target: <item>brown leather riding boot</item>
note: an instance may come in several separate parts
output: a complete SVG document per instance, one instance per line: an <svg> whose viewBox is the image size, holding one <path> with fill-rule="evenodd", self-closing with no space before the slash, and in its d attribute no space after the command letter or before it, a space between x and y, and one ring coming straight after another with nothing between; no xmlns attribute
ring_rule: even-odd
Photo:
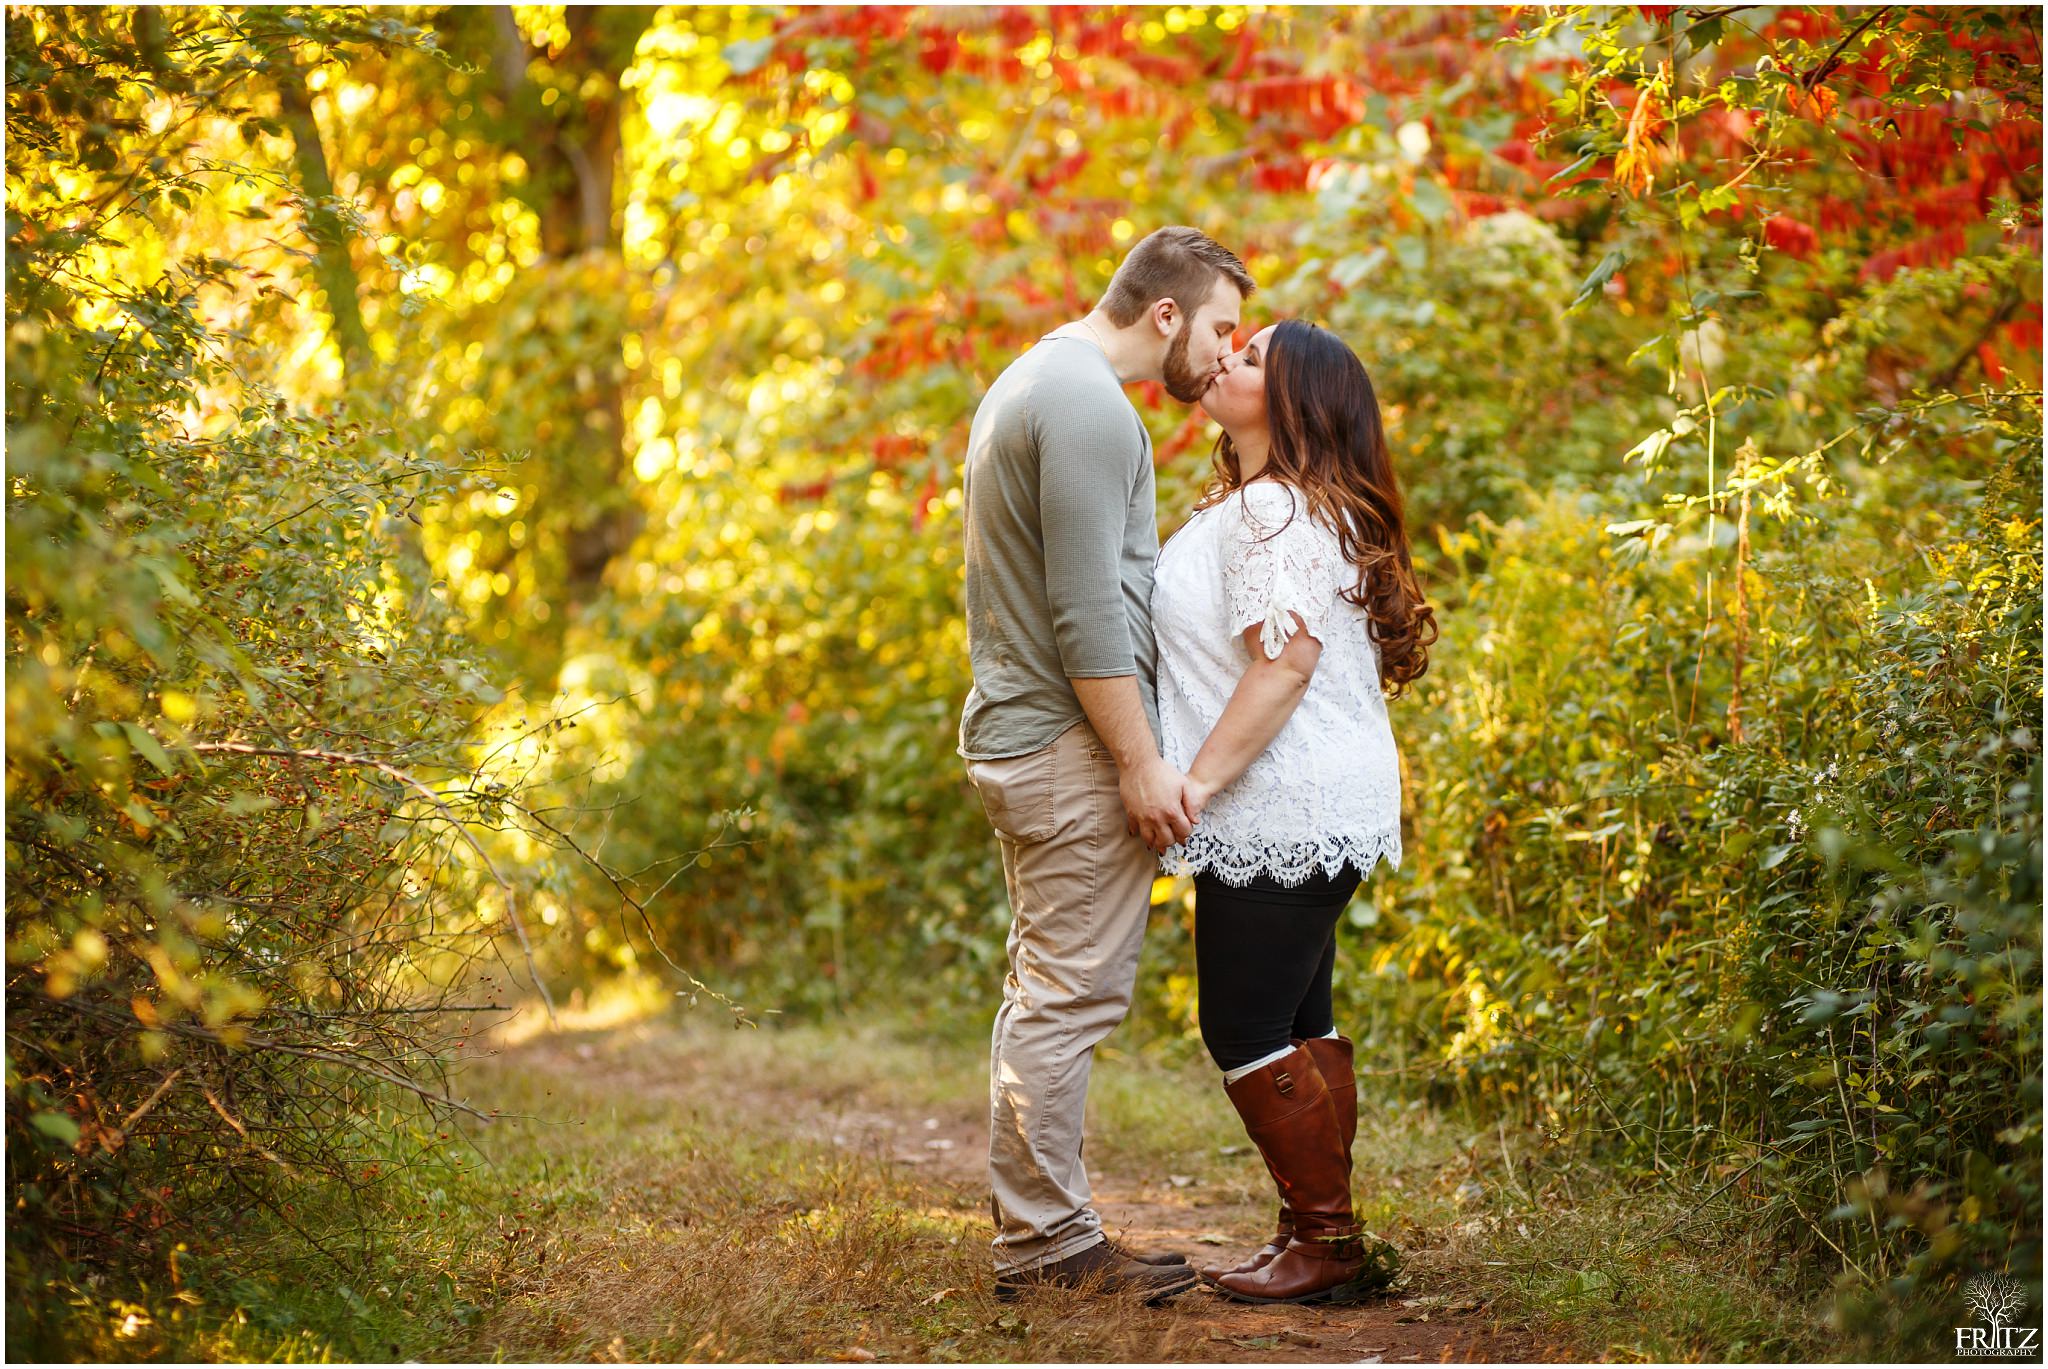
<svg viewBox="0 0 2048 1369"><path fill-rule="evenodd" d="M1205 1266L1198 1271L1206 1281L1213 1283L1225 1274L1236 1273L1249 1273L1261 1268L1284 1250L1294 1231L1294 1217L1283 1196L1279 1201L1275 1233L1267 1243L1246 1260L1234 1266ZM1301 1038L1291 1038L1291 1044L1298 1049L1305 1044ZM1278 1179L1275 1175L1275 1184L1278 1189Z"/></svg>
<svg viewBox="0 0 2048 1369"><path fill-rule="evenodd" d="M1294 1216L1294 1230L1282 1251L1256 1270L1221 1274L1214 1283L1225 1294L1241 1301L1292 1303L1343 1299L1363 1291L1365 1258L1351 1206L1348 1158L1337 1108L1314 1055L1305 1044L1281 1059L1225 1086L1227 1093L1278 1184L1284 1203Z"/></svg>
<svg viewBox="0 0 2048 1369"><path fill-rule="evenodd" d="M1306 1046L1324 1077L1338 1120L1346 1161L1347 1182L1350 1171L1350 1159L1358 1122L1357 1097L1353 1041L1340 1036L1293 1040L1295 1047ZM1294 1234L1294 1215L1283 1198L1279 1205L1274 1236L1247 1260L1233 1267L1205 1267L1200 1271L1206 1280L1214 1282L1227 1273L1250 1273L1262 1268L1282 1252Z"/></svg>
<svg viewBox="0 0 2048 1369"><path fill-rule="evenodd" d="M1358 1127L1357 1085L1354 1061L1354 1044L1348 1037L1313 1037L1304 1043L1314 1058L1328 1088L1339 1125L1344 1152L1347 1178L1350 1174L1352 1150Z"/></svg>
<svg viewBox="0 0 2048 1369"><path fill-rule="evenodd" d="M1226 1275L1250 1273L1263 1267L1284 1250L1294 1233L1294 1215L1283 1200L1278 1209L1275 1234L1256 1252L1248 1259L1234 1266L1204 1266L1199 1271L1204 1280L1214 1284Z"/></svg>

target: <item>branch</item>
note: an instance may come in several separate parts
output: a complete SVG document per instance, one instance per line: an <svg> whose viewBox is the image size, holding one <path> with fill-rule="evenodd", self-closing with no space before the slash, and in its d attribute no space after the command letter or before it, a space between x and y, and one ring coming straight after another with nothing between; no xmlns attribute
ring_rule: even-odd
<svg viewBox="0 0 2048 1369"><path fill-rule="evenodd" d="M328 310L347 377L356 378L374 361L358 298L359 282L350 256L350 228L331 205L335 195L326 152L305 78L289 53L281 59L276 76L281 113L292 137L294 161L300 178L305 230L316 246L316 276L328 298Z"/></svg>
<svg viewBox="0 0 2048 1369"><path fill-rule="evenodd" d="M408 773L377 758L315 749L268 748L233 742L187 743L193 751L270 756L293 760L312 760L331 764L369 767L391 776L419 793L439 810L483 862L491 876L505 894L507 918L517 935L531 978L546 1005L551 1024L558 1024L554 1003L535 962L531 943L517 909L517 892L464 823L435 791Z"/></svg>
<svg viewBox="0 0 2048 1369"><path fill-rule="evenodd" d="M501 92L509 104L519 99L527 80L528 67L534 55L520 29L512 7L508 5L494 5L489 10L493 37L492 64L497 76Z"/></svg>
<svg viewBox="0 0 2048 1369"><path fill-rule="evenodd" d="M184 1023L162 1023L150 1029L201 1040L233 1049L239 1044L337 1064L395 1085L427 1101L469 1114L486 1123L497 1119L491 1114L359 1059L334 1052L292 1045L245 1033L239 1042L230 1042L212 1030ZM41 1002L77 1013L139 1028L144 1025L131 1014L124 1014L65 998L59 998L43 993L37 995Z"/></svg>
<svg viewBox="0 0 2048 1369"><path fill-rule="evenodd" d="M171 1071L144 1102L135 1109L116 1128L100 1137L103 1148L110 1152L126 1141L129 1131L135 1123L151 1110L184 1071L182 1066Z"/></svg>
<svg viewBox="0 0 2048 1369"><path fill-rule="evenodd" d="M275 1164L289 1176L296 1177L295 1171L281 1157L255 1140L244 1125L227 1111L210 1089L200 1084L200 1091L209 1104L256 1153Z"/></svg>
<svg viewBox="0 0 2048 1369"><path fill-rule="evenodd" d="M1929 384L1929 391L1946 391L1952 386L1956 378L1982 345L1990 340L2000 326L2010 320L2022 301L2018 292L2007 296L2000 308L1991 315L1973 340L1965 344L1956 356Z"/></svg>
<svg viewBox="0 0 2048 1369"><path fill-rule="evenodd" d="M595 856L583 850L567 832L555 827L529 810L522 809L530 819L559 838L573 851L601 873L610 882L624 905L631 907L641 920L652 947L665 963L689 983L693 993L707 993L734 1013L738 1023L752 1025L742 1006L723 993L711 988L676 962L660 945L645 906L628 892L620 877ZM709 846L688 853L686 862L668 876L649 898L657 897L679 874L693 866L709 852L727 845L747 845L747 842L727 843L723 841L724 827L723 823Z"/></svg>
<svg viewBox="0 0 2048 1369"><path fill-rule="evenodd" d="M1890 6L1878 6L1855 28L1845 35L1829 54L1827 58L1804 77L1801 82L1802 87L1810 93L1817 84L1831 74L1842 51L1861 33L1889 11Z"/></svg>

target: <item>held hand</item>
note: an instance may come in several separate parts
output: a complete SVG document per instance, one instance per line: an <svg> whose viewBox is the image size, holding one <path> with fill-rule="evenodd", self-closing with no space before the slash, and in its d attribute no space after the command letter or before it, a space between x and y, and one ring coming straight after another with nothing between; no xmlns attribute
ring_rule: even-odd
<svg viewBox="0 0 2048 1369"><path fill-rule="evenodd" d="M1189 774L1183 792L1182 803L1183 813L1191 825L1198 820L1207 803L1213 798L1216 791L1215 787Z"/></svg>
<svg viewBox="0 0 2048 1369"><path fill-rule="evenodd" d="M1170 846L1186 838L1192 829L1192 822L1184 810L1185 775L1155 755L1148 761L1125 771L1120 780L1120 794L1128 815L1127 827L1156 853L1162 853Z"/></svg>

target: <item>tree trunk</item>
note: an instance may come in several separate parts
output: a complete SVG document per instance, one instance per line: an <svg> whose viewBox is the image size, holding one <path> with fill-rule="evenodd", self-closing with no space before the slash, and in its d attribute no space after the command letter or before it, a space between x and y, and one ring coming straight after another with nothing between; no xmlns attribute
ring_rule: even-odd
<svg viewBox="0 0 2048 1369"><path fill-rule="evenodd" d="M360 383L376 362L360 307L359 280L350 251L351 228L333 207L334 189L327 156L302 69L290 64L277 72L281 117L292 135L295 171L305 199L305 231L316 247L315 275L325 295L336 342L341 355L345 389L351 381ZM409 503L394 515L394 536L401 562L424 566L425 558L418 516L412 512Z"/></svg>
<svg viewBox="0 0 2048 1369"><path fill-rule="evenodd" d="M618 84L656 10L650 7L571 7L565 15L571 41L553 63L578 75L575 89L602 91L600 96L545 105L529 70L534 57L509 6L493 7L494 70L509 114L522 133L517 149L527 158L531 174L518 193L538 217L544 253L561 262L588 252L618 253L621 238L613 204L620 147L621 110ZM607 344L591 390L585 392L572 426L586 431L597 462L598 496L565 533L569 596L580 601L598 586L609 564L632 543L645 518L625 484L624 320Z"/></svg>
<svg viewBox="0 0 2048 1369"><path fill-rule="evenodd" d="M334 333L343 358L345 375L357 375L373 358L359 304L357 276L349 253L350 228L332 206L333 183L303 72L291 65L278 71L281 116L293 136L295 170L306 200L305 227L317 250L315 274L326 295Z"/></svg>

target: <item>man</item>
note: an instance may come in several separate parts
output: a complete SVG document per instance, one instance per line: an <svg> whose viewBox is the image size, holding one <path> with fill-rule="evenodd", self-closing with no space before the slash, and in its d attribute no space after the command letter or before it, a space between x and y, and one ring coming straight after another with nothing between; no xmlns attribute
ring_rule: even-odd
<svg viewBox="0 0 2048 1369"><path fill-rule="evenodd" d="M1181 803L1186 778L1160 757L1149 600L1158 545L1151 438L1120 387L1155 379L1184 404L1196 402L1225 359L1253 280L1237 257L1191 227L1167 227L1134 246L1093 312L1048 334L994 381L972 421L965 475L966 609L973 683L960 725L960 752L998 838L1012 913L1006 982L992 1037L990 1170L998 1296L1009 1297L1028 1286L1085 1287L1161 1301L1194 1286L1198 1275L1178 1256L1136 1258L1105 1238L1080 1154L1092 1048L1126 1016L1159 853L1191 831Z"/></svg>

